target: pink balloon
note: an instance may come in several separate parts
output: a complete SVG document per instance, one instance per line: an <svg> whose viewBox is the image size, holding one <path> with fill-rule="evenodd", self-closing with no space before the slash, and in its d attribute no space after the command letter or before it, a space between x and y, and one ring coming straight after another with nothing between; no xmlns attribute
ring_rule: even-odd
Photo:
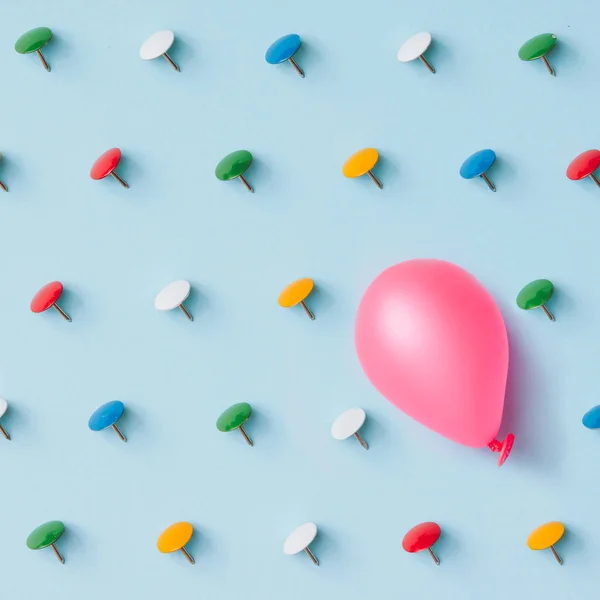
<svg viewBox="0 0 600 600"><path fill-rule="evenodd" d="M385 270L370 284L359 305L355 327L355 344L359 360L366 375L376 388L399 409L434 431L458 443L472 447L488 446L492 451L501 453L498 464L502 465L510 453L515 437L510 433L502 443L496 439L502 418L508 367L508 340L503 318L493 298L473 276L461 268L445 261L430 259L415 259L398 264Z"/></svg>

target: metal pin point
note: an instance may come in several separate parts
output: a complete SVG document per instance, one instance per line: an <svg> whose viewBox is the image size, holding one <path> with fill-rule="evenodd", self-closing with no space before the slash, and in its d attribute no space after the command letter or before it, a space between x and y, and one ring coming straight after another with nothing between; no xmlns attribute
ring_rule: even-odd
<svg viewBox="0 0 600 600"><path fill-rule="evenodd" d="M314 288L314 281L309 278L302 278L288 285L281 293L278 299L278 302L281 307L290 308L297 305L301 305L310 319L315 321L315 317L308 307L305 302L306 298L310 295Z"/></svg>

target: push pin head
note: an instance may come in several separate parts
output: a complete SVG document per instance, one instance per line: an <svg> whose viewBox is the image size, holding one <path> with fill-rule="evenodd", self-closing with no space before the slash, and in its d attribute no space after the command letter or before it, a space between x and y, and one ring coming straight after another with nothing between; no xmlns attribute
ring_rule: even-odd
<svg viewBox="0 0 600 600"><path fill-rule="evenodd" d="M190 321L193 321L193 317L188 311L183 304L190 294L191 288L190 282L186 280L176 280L164 287L157 295L154 301L155 308L160 311L169 311L179 307L181 310Z"/></svg>
<svg viewBox="0 0 600 600"><path fill-rule="evenodd" d="M155 33L146 40L142 45L139 52L141 59L146 60L153 60L160 57L164 57L174 70L179 72L180 70L179 66L175 63L167 53L173 44L175 39L174 31L164 30Z"/></svg>
<svg viewBox="0 0 600 600"><path fill-rule="evenodd" d="M38 550L51 547L59 561L64 564L65 560L58 550L55 544L65 531L65 525L59 521L51 521L41 525L31 532L26 542L28 548L34 550Z"/></svg>
<svg viewBox="0 0 600 600"><path fill-rule="evenodd" d="M6 192L8 192L8 189L6 185L0 180L0 188L4 190ZM0 152L0 160L2 159L2 155Z"/></svg>
<svg viewBox="0 0 600 600"><path fill-rule="evenodd" d="M582 421L583 425L587 428L592 429L600 429L600 406L596 406L591 409L583 416Z"/></svg>
<svg viewBox="0 0 600 600"><path fill-rule="evenodd" d="M66 320L71 322L70 316L61 309L57 302L63 291L63 284L58 281L53 281L55 282L48 283L37 292L31 302L30 307L31 311L35 313L41 313L52 307Z"/></svg>
<svg viewBox="0 0 600 600"><path fill-rule="evenodd" d="M7 411L8 407L8 404L6 400L2 398L0 398L0 419L4 416ZM0 423L0 432L7 440L11 439L9 434L8 433Z"/></svg>
<svg viewBox="0 0 600 600"><path fill-rule="evenodd" d="M222 432L230 432L238 429L242 434L248 445L253 446L253 442L244 429L244 425L250 417L252 410L250 403L242 402L233 405L226 409L219 417L216 423L217 429Z"/></svg>
<svg viewBox="0 0 600 600"><path fill-rule="evenodd" d="M331 429L332 437L337 440L345 440L353 435L360 443L364 449L368 450L368 446L362 437L359 432L366 419L366 414L364 410L360 408L351 408L342 413L333 423Z"/></svg>
<svg viewBox="0 0 600 600"><path fill-rule="evenodd" d="M120 162L121 158L121 150L118 148L112 148L101 155L95 162L90 172L90 177L94 180L102 180L110 175L116 180L125 188L129 188L129 185L116 173L116 169Z"/></svg>
<svg viewBox="0 0 600 600"><path fill-rule="evenodd" d="M414 527L406 533L402 542L402 546L405 551L411 553L421 552L427 550L434 561L436 565L440 566L440 561L432 549L432 547L438 540L441 534L441 528L436 522L424 522Z"/></svg>
<svg viewBox="0 0 600 600"><path fill-rule="evenodd" d="M524 310L531 310L540 307L551 321L555 321L555 316L546 308L546 303L552 298L554 291L554 287L552 282L546 279L539 279L531 282L524 287L519 293L516 300L518 307Z"/></svg>
<svg viewBox="0 0 600 600"><path fill-rule="evenodd" d="M562 559L556 551L554 545L563 537L565 530L564 524L559 522L548 522L533 531L528 538L527 543L528 547L532 550L543 550L550 549L558 563L562 566L563 562Z"/></svg>
<svg viewBox="0 0 600 600"><path fill-rule="evenodd" d="M574 181L583 179L589 176L600 188L600 181L593 172L600 167L600 151L596 149L591 149L579 155L572 161L567 169L566 174L569 179Z"/></svg>
<svg viewBox="0 0 600 600"><path fill-rule="evenodd" d="M538 59L542 59L547 69L551 75L555 76L555 73L547 60L546 56L555 46L557 42L557 35L550 33L545 33L536 36L530 39L522 45L518 52L519 58L524 61L530 61Z"/></svg>
<svg viewBox="0 0 600 600"><path fill-rule="evenodd" d="M496 160L496 155L494 151L489 149L485 149L477 152L468 157L463 163L460 169L460 175L465 179L470 179L480 177L485 181L491 191L496 192L496 188L486 174Z"/></svg>
<svg viewBox="0 0 600 600"><path fill-rule="evenodd" d="M178 522L166 528L157 540L157 548L162 553L172 553L178 551L182 552L191 564L195 563L194 559L184 547L191 539L194 530L192 525L188 522Z"/></svg>
<svg viewBox="0 0 600 600"><path fill-rule="evenodd" d="M50 67L41 52L41 50L52 38L52 31L46 27L37 27L26 32L15 42L15 49L18 54L27 54L35 52L38 56L44 67L49 73Z"/></svg>
<svg viewBox="0 0 600 600"><path fill-rule="evenodd" d="M107 403L99 407L90 417L88 425L91 430L96 432L101 431L110 427L115 431L123 442L127 441L125 437L116 424L124 412L124 404L120 401L115 400Z"/></svg>
<svg viewBox="0 0 600 600"><path fill-rule="evenodd" d="M436 73L434 67L428 62L424 56L432 41L432 35L428 32L422 32L414 35L404 42L404 43L400 48L397 55L398 60L404 63L419 59L429 70L432 74Z"/></svg>
<svg viewBox="0 0 600 600"><path fill-rule="evenodd" d="M306 313L311 320L315 320L315 317L306 304L305 301L313 290L314 286L314 281L309 278L303 278L293 282L282 291L278 299L278 302L281 307L290 308L299 304L303 307Z"/></svg>
<svg viewBox="0 0 600 600"><path fill-rule="evenodd" d="M222 181L228 181L239 178L249 192L255 192L243 175L248 169L252 163L253 158L251 153L246 150L238 150L224 157L217 165L215 170L215 174L218 179Z"/></svg>
<svg viewBox="0 0 600 600"><path fill-rule="evenodd" d="M312 552L309 547L314 540L317 534L317 526L311 522L307 522L297 528L289 534L284 543L283 551L287 555L293 555L304 551L312 561L314 565L319 566L319 561Z"/></svg>
<svg viewBox="0 0 600 600"><path fill-rule="evenodd" d="M367 174L374 183L381 189L383 187L381 182L373 175L372 170L378 161L379 157L378 151L373 148L365 148L352 155L346 162L343 167L342 171L345 177L350 178L357 178Z"/></svg>
<svg viewBox="0 0 600 600"><path fill-rule="evenodd" d="M273 65L282 63L286 61L290 62L298 74L304 79L305 75L303 71L297 64L293 57L299 49L301 45L301 39L299 35L295 34L289 34L278 39L269 47L265 55L265 59L267 63Z"/></svg>

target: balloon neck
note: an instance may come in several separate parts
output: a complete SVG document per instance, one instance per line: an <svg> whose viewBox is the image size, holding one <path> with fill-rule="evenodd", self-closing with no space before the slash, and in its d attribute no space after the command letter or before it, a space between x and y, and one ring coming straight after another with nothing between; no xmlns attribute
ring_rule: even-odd
<svg viewBox="0 0 600 600"><path fill-rule="evenodd" d="M500 453L498 461L498 466L502 466L510 454L514 443L515 438L514 434L510 433L506 436L503 442L499 442L498 440L494 439L488 444L488 446L492 452Z"/></svg>
<svg viewBox="0 0 600 600"><path fill-rule="evenodd" d="M488 446L492 452L500 452L502 448L502 443L495 439L488 444Z"/></svg>

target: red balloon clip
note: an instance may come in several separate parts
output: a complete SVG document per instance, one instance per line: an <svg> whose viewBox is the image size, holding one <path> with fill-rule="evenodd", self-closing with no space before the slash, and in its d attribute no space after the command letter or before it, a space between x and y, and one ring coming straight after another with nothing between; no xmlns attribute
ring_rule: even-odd
<svg viewBox="0 0 600 600"><path fill-rule="evenodd" d="M61 282L55 281L44 286L36 293L31 302L30 307L31 311L35 313L40 313L45 311L52 307L58 311L64 319L71 322L71 317L58 306L57 302L63 291L63 286Z"/></svg>
<svg viewBox="0 0 600 600"><path fill-rule="evenodd" d="M121 152L119 148L112 148L100 156L95 162L90 172L91 179L98 180L103 179L110 175L118 181L124 188L129 188L129 186L115 171L121 159Z"/></svg>
<svg viewBox="0 0 600 600"><path fill-rule="evenodd" d="M567 177L572 180L580 180L589 176L600 188L600 181L593 173L600 165L600 150L593 149L582 153L575 158L570 164L566 172Z"/></svg>
<svg viewBox="0 0 600 600"><path fill-rule="evenodd" d="M439 566L440 562L438 558L431 548L438 540L441 534L441 528L436 522L424 522L414 527L406 533L403 539L402 544L403 549L410 553L420 552L424 550L428 551L435 563Z"/></svg>

